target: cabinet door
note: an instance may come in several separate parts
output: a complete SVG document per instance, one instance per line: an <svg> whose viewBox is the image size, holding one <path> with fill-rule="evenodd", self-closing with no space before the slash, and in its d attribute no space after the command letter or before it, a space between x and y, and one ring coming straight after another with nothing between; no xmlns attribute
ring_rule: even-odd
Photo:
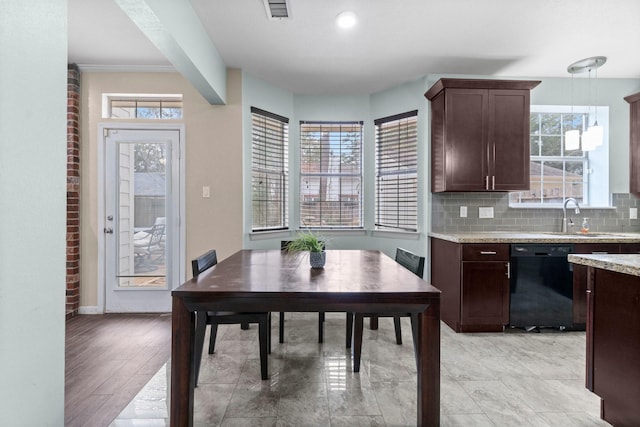
<svg viewBox="0 0 640 427"><path fill-rule="evenodd" d="M588 267L577 264L572 264L573 272L573 293L572 316L574 329L582 329L586 326L587 312L587 275ZM582 244L576 244L574 248L574 253L584 254L603 253L620 253L620 245L616 243L584 243Z"/></svg>
<svg viewBox="0 0 640 427"><path fill-rule="evenodd" d="M626 98L630 103L630 140L629 144L630 166L630 192L636 195L640 195L640 93Z"/></svg>
<svg viewBox="0 0 640 427"><path fill-rule="evenodd" d="M503 261L487 262L472 261L463 263L462 298L462 305L461 322L463 326L467 326L467 330L481 330L473 327L482 325L495 326L495 330L501 330L502 326L508 323L509 313L509 292L508 263Z"/></svg>
<svg viewBox="0 0 640 427"><path fill-rule="evenodd" d="M489 133L488 138L490 170L488 174L491 178L490 188L497 191L520 190L528 190L530 186L530 146L529 142L530 118L530 90L491 90L489 94Z"/></svg>
<svg viewBox="0 0 640 427"><path fill-rule="evenodd" d="M487 139L488 113L488 90L482 89L448 89L445 95L445 129L446 191L479 191L486 190L486 178L488 174Z"/></svg>

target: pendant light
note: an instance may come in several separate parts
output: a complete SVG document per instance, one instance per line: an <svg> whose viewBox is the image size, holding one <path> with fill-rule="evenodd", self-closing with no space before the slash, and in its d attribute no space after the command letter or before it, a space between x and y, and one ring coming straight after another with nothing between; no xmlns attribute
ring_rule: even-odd
<svg viewBox="0 0 640 427"><path fill-rule="evenodd" d="M577 129L573 129L565 132L565 151L576 150L580 149L580 131ZM572 78L571 87L571 119L573 122L574 116L573 118L574 94L574 77L572 73L571 80Z"/></svg>
<svg viewBox="0 0 640 427"><path fill-rule="evenodd" d="M568 66L567 70L572 76L572 104L571 106L573 114L573 75L587 71L589 72L588 80L588 115L590 115L591 101L591 71L595 69L595 84L596 88L595 113L595 119L593 127L587 125L587 129L583 133L581 139L583 151L590 151L603 144L603 128L597 124L597 69L605 63L607 58L603 56L597 56L584 59L576 62ZM578 140L579 130L570 130L565 133L565 150L573 150L581 148Z"/></svg>

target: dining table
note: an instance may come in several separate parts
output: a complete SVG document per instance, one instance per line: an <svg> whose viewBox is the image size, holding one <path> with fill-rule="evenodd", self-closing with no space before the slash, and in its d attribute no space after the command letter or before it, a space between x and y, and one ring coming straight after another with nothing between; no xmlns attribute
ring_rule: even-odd
<svg viewBox="0 0 640 427"><path fill-rule="evenodd" d="M274 250L244 249L233 254L198 276L187 281L172 291L172 331L170 401L170 426L191 426L193 422L195 376L194 362L196 313L202 311L271 312L295 312L410 313L417 321L417 331L414 340L417 369L417 426L438 426L440 418L440 291L378 250L327 250L325 268L310 268L309 253Z"/></svg>

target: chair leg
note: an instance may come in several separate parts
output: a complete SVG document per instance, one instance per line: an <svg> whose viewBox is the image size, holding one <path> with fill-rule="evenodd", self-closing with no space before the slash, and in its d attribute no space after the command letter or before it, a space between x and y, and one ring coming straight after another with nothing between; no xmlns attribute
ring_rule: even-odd
<svg viewBox="0 0 640 427"><path fill-rule="evenodd" d="M318 341L319 343L323 343L323 326L325 315L324 311L319 313L318 328Z"/></svg>
<svg viewBox="0 0 640 427"><path fill-rule="evenodd" d="M359 372L360 368L361 360L361 355L363 336L363 326L364 318L362 314L356 312L355 317L355 322L353 342L353 372Z"/></svg>
<svg viewBox="0 0 640 427"><path fill-rule="evenodd" d="M215 350L215 345L217 334L218 325L216 322L212 322L211 325L209 348L208 354L213 354Z"/></svg>
<svg viewBox="0 0 640 427"><path fill-rule="evenodd" d="M271 312L269 312L268 314L267 312L268 320L267 336L268 348L268 354L271 354Z"/></svg>
<svg viewBox="0 0 640 427"><path fill-rule="evenodd" d="M396 341L397 345L402 345L402 344L401 321L400 316L396 315L394 317L393 315L394 322L394 326L396 338Z"/></svg>
<svg viewBox="0 0 640 427"><path fill-rule="evenodd" d="M259 348L260 356L261 376L262 380L268 379L268 334L269 336L268 329L269 325L267 319L262 319L259 323Z"/></svg>
<svg viewBox="0 0 640 427"><path fill-rule="evenodd" d="M346 316L346 348L351 348L352 341L353 335L353 325L354 317L353 313L347 311Z"/></svg>
<svg viewBox="0 0 640 427"><path fill-rule="evenodd" d="M373 315L371 316L370 317L370 329L373 330L377 330L379 326L378 317L378 316Z"/></svg>
<svg viewBox="0 0 640 427"><path fill-rule="evenodd" d="M196 312L196 326L195 339L194 358L193 356L194 364L195 386L197 386L199 375L200 368L202 357L206 327L207 313L199 311L200 312Z"/></svg>
<svg viewBox="0 0 640 427"><path fill-rule="evenodd" d="M279 323L279 342L282 343L284 342L284 328L285 314L284 312L280 312Z"/></svg>

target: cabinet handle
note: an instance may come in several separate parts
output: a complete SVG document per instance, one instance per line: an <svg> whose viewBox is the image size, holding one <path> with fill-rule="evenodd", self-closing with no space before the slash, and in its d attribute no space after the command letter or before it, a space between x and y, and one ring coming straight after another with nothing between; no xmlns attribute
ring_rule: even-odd
<svg viewBox="0 0 640 427"><path fill-rule="evenodd" d="M593 251L592 254L598 254L603 255L610 254L606 251Z"/></svg>
<svg viewBox="0 0 640 427"><path fill-rule="evenodd" d="M498 253L495 251L480 251L480 254L483 255L495 255Z"/></svg>
<svg viewBox="0 0 640 427"><path fill-rule="evenodd" d="M495 190L495 176L496 175L492 176L492 189Z"/></svg>
<svg viewBox="0 0 640 427"><path fill-rule="evenodd" d="M488 190L489 190L489 178L488 174L485 178L485 189Z"/></svg>
<svg viewBox="0 0 640 427"><path fill-rule="evenodd" d="M510 262L508 262L504 265L506 265L507 270L506 274L507 278L511 279L510 278Z"/></svg>

